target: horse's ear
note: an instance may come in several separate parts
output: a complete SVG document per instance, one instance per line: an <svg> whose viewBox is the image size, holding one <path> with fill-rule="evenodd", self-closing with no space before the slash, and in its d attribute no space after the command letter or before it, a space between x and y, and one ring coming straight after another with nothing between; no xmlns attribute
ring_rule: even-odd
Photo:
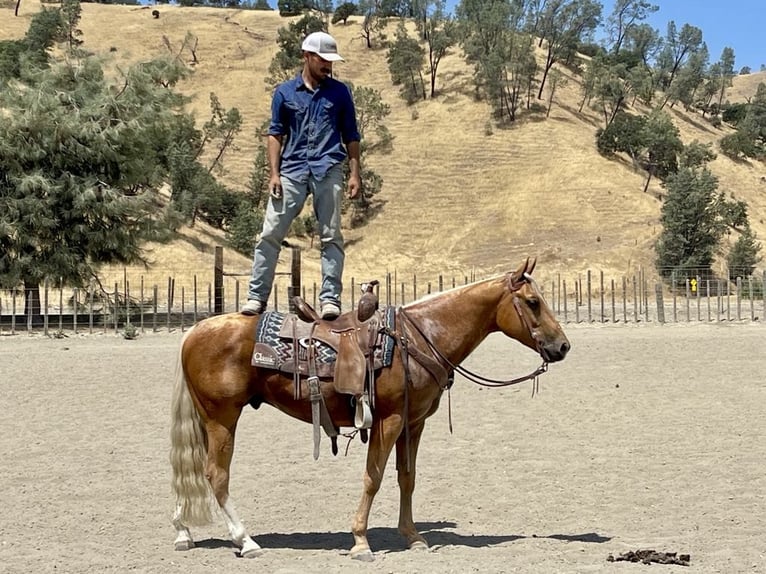
<svg viewBox="0 0 766 574"><path fill-rule="evenodd" d="M525 273L531 275L536 265L536 257L534 258L527 258L526 267Z"/></svg>
<svg viewBox="0 0 766 574"><path fill-rule="evenodd" d="M529 259L528 259L518 267L514 272L510 273L510 282L511 290L517 290L525 280L524 275L526 272L529 263Z"/></svg>

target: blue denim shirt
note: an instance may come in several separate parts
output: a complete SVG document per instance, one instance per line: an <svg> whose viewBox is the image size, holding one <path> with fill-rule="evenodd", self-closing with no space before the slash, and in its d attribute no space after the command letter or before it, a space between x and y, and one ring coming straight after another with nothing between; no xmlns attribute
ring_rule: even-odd
<svg viewBox="0 0 766 574"><path fill-rule="evenodd" d="M360 140L356 119L355 108L349 88L340 81L327 77L314 92L307 88L300 74L296 78L279 84L272 99L271 120L268 131L269 135L283 135L280 174L303 183L310 175L319 180L323 179L330 168L344 160L347 155L345 144Z"/></svg>

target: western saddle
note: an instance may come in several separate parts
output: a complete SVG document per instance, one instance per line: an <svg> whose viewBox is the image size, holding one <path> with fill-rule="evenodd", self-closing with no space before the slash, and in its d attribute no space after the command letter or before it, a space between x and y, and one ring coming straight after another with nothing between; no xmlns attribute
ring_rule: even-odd
<svg viewBox="0 0 766 574"><path fill-rule="evenodd" d="M378 306L377 297L372 289L377 281L367 285L356 309L345 313L333 320L325 320L301 297L295 296L291 299L296 313L286 315L279 331L279 339L292 341L293 357L283 362L277 359L275 351L267 343L257 342L253 354L253 364L261 367L274 368L293 375L295 399L301 399L301 377L305 377L311 404L315 460L319 454L320 426L331 439L333 454L337 454L337 438L339 431L330 416L320 389L320 378L330 379L336 392L351 395L351 403L354 409L354 426L360 431L363 442L367 441L367 430L371 427L375 396L375 370L382 367L382 360L374 353L383 321ZM321 343L335 350L335 362L319 361L317 356Z"/></svg>

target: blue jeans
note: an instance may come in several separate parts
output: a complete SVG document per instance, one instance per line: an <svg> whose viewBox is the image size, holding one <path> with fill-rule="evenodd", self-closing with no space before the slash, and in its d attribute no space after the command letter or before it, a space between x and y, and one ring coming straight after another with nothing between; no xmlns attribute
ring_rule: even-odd
<svg viewBox="0 0 766 574"><path fill-rule="evenodd" d="M321 243L321 263L322 281L319 296L320 302L330 302L340 305L342 289L342 276L345 256L344 241L341 231L341 217L343 170L342 164L336 164L320 182L311 176L304 183L281 176L283 196L280 200L270 197L265 214L263 227L260 238L255 247L251 278L249 282L248 298L267 302L271 293L277 263L282 244L294 219L299 215L309 194L313 194L313 206L318 225L318 231Z"/></svg>

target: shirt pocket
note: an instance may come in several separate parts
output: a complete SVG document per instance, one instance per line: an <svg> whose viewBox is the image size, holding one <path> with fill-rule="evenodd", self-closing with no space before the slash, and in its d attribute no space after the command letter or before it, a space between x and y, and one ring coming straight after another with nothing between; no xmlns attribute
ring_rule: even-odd
<svg viewBox="0 0 766 574"><path fill-rule="evenodd" d="M323 132L327 130L337 131L338 127L337 115L338 113L338 106L332 101L324 100L320 106L317 121L319 130Z"/></svg>
<svg viewBox="0 0 766 574"><path fill-rule="evenodd" d="M308 108L295 101L284 101L284 125L289 126L294 129L300 130L304 127L306 120Z"/></svg>

